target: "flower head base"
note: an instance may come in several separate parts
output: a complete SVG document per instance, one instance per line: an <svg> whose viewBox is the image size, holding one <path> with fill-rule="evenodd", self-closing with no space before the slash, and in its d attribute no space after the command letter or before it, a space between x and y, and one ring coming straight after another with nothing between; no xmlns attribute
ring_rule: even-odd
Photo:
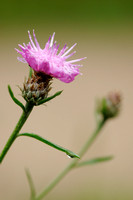
<svg viewBox="0 0 133 200"><path fill-rule="evenodd" d="M33 31L33 35L35 43L33 41L29 31L28 32L30 41L26 46L23 42L23 46L19 44L18 46L20 47L22 51L16 49L17 52L21 54L23 58L18 57L18 60L22 62L28 63L29 65L34 71L43 73L52 77L54 77L66 83L72 82L77 75L80 74L79 69L81 65L77 64L72 64L74 63L83 60L84 58L77 59L75 60L68 61L66 60L77 52L74 51L73 53L69 54L69 53L76 45L75 43L69 50L66 44L58 54L57 54L59 46L54 41L55 32L52 37L50 36L47 43L46 44L44 49L41 49L35 35L34 30Z"/></svg>
<svg viewBox="0 0 133 200"><path fill-rule="evenodd" d="M110 93L107 97L103 98L102 99L98 101L96 112L98 115L99 118L99 114L104 120L106 120L110 118L116 117L119 113L121 104L121 95L118 93L116 92L112 93L114 92Z"/></svg>
<svg viewBox="0 0 133 200"><path fill-rule="evenodd" d="M21 92L22 92L22 96L26 101L31 103L32 104L37 106L40 101L47 98L48 96L48 94L51 89L51 82L52 78L50 76L42 74L43 73L39 74L35 72L31 74L33 75L27 79L29 80L25 80L24 84L23 85L23 89L20 88Z"/></svg>

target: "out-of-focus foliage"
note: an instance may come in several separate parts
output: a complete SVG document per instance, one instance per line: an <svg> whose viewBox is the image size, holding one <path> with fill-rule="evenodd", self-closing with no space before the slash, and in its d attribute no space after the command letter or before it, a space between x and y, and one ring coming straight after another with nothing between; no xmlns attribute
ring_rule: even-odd
<svg viewBox="0 0 133 200"><path fill-rule="evenodd" d="M0 7L0 22L1 24L11 22L17 23L21 24L19 25L27 23L31 21L35 23L44 23L44 25L50 21L54 21L57 20L64 23L69 21L70 23L74 22L75 23L81 23L85 24L86 22L93 23L95 22L98 23L100 22L105 23L108 21L112 23L113 24L119 22L120 23L131 22L132 24L133 14L133 2L128 0L126 1L115 0L107 1L97 1L99 0L91 1L86 0L78 1L80 0L73 1L69 0L65 1L57 0L50 1L42 0L34 1L36 0L27 0L19 1L15 0L9 1L11 0L5 0L7 1L2 1Z"/></svg>

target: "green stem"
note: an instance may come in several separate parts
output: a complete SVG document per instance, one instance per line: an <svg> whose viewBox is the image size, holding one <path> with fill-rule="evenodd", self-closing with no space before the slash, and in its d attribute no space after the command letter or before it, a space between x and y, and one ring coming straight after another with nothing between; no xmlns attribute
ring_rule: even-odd
<svg viewBox="0 0 133 200"><path fill-rule="evenodd" d="M29 183L31 194L31 199L30 197L31 200L35 198L36 192L35 191L35 187L30 173L28 169L26 169L26 175Z"/></svg>
<svg viewBox="0 0 133 200"><path fill-rule="evenodd" d="M79 160L80 159L75 158L57 177L43 190L41 194L37 196L34 200L41 200L56 186L62 179L71 169L75 167ZM104 119L103 121L98 124L96 129L92 135L81 149L81 150L78 155L80 155L80 158L84 157L83 156L91 145L92 145L101 129L105 123Z"/></svg>
<svg viewBox="0 0 133 200"><path fill-rule="evenodd" d="M16 125L15 129L14 130L10 136L7 142L0 155L0 162L1 164L6 154L11 146L15 140L19 132L27 119L31 112L33 108L33 105L28 103L26 103L25 108L25 112L24 110L17 124Z"/></svg>
<svg viewBox="0 0 133 200"><path fill-rule="evenodd" d="M96 129L92 135L81 149L78 155L80 156L80 158L85 154L88 149L92 144L95 140L101 129L105 123L106 120L103 120L97 124L97 128Z"/></svg>

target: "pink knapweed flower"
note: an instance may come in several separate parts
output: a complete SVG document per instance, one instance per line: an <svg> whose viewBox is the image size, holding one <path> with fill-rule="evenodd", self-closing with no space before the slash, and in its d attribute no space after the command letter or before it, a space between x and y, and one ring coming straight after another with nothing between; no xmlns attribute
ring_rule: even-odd
<svg viewBox="0 0 133 200"><path fill-rule="evenodd" d="M25 63L28 63L31 68L37 72L41 72L56 78L66 83L72 82L77 75L80 74L79 69L81 65L77 64L72 64L74 63L83 60L84 58L77 59L75 60L68 61L66 60L77 52L75 51L69 55L69 52L76 46L76 42L71 48L69 48L65 45L58 54L57 54L59 47L54 40L55 33L53 33L52 37L50 36L44 48L45 49L41 49L35 35L34 30L33 31L34 43L33 41L29 31L28 32L30 41L27 45L23 42L23 46L19 44L18 46L20 47L22 51L16 49L17 52L21 54L23 58L18 57L18 60Z"/></svg>

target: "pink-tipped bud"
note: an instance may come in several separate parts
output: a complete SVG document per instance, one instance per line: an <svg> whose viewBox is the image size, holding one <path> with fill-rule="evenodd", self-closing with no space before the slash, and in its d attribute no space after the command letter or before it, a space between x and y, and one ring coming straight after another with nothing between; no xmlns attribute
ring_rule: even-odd
<svg viewBox="0 0 133 200"><path fill-rule="evenodd" d="M106 120L110 118L116 117L119 114L121 105L121 97L120 93L116 92L111 92L113 93L110 93L107 97L103 98L100 100L98 102L96 111L98 115L100 114L104 120Z"/></svg>

